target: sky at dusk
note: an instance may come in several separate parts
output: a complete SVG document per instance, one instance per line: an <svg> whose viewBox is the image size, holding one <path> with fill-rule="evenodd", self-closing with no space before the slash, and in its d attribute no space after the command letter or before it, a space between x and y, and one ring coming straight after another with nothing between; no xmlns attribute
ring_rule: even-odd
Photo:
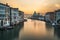
<svg viewBox="0 0 60 40"><path fill-rule="evenodd" d="M38 14L38 12L43 14L47 12L56 10L60 8L60 0L0 0L0 3L6 3L4 4L8 3L11 7L18 8L20 8L18 9L22 11L26 14L33 14L33 13L35 10Z"/></svg>

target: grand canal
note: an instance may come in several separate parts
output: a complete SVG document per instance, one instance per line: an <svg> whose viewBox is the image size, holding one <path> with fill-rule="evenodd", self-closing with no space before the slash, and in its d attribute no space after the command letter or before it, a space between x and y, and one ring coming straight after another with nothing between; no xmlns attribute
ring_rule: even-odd
<svg viewBox="0 0 60 40"><path fill-rule="evenodd" d="M49 24L44 22L45 21L40 21L28 19L27 22L21 23L19 25L15 26L14 25L14 29L2 31L0 31L0 40L60 40L60 29L57 29L53 27Z"/></svg>

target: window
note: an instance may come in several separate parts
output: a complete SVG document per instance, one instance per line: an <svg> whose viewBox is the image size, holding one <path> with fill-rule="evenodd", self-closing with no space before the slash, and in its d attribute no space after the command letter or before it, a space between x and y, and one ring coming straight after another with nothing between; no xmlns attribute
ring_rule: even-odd
<svg viewBox="0 0 60 40"><path fill-rule="evenodd" d="M0 14L0 17L5 17L5 15L4 14Z"/></svg>
<svg viewBox="0 0 60 40"><path fill-rule="evenodd" d="M16 15L16 13L13 14Z"/></svg>
<svg viewBox="0 0 60 40"><path fill-rule="evenodd" d="M0 11L0 14L5 14L5 11Z"/></svg>
<svg viewBox="0 0 60 40"><path fill-rule="evenodd" d="M2 6L1 7L0 5L0 10L2 10L6 8Z"/></svg>

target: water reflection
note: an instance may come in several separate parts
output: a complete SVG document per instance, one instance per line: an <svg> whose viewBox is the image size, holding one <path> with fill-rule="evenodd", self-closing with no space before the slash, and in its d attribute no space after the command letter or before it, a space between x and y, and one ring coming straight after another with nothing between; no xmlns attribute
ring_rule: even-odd
<svg viewBox="0 0 60 40"><path fill-rule="evenodd" d="M19 38L19 32L22 27L23 27L23 23L21 23L17 26L14 26L14 29L4 31L0 31L0 40L18 40Z"/></svg>
<svg viewBox="0 0 60 40"><path fill-rule="evenodd" d="M54 33L55 39L56 39L60 40L60 28L54 28ZM58 27L58 26L57 25L57 27Z"/></svg>
<svg viewBox="0 0 60 40"><path fill-rule="evenodd" d="M56 29L58 28L52 26L49 24L42 21L32 20L28 19L28 21L20 24L14 27L14 29L5 31L0 31L0 40L60 40L60 29Z"/></svg>
<svg viewBox="0 0 60 40"><path fill-rule="evenodd" d="M46 31L47 31L47 35L49 35L48 38L50 35L50 39L53 40L54 40L54 27L49 23L45 23Z"/></svg>
<svg viewBox="0 0 60 40"><path fill-rule="evenodd" d="M29 19L28 21L24 23L24 28L21 30L19 38L22 40L53 40L54 33L54 29L52 27L48 32L47 28L48 30L47 25L44 24L46 23L42 21L32 20Z"/></svg>

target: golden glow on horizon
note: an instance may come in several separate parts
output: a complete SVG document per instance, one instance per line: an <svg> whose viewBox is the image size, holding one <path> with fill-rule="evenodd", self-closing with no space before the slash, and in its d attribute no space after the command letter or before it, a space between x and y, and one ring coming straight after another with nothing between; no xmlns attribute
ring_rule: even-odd
<svg viewBox="0 0 60 40"><path fill-rule="evenodd" d="M55 4L55 6L59 8L60 6L59 4Z"/></svg>
<svg viewBox="0 0 60 40"><path fill-rule="evenodd" d="M60 8L60 0L56 1L58 0L52 0L54 1L50 0L9 0L11 1L7 0L0 0L1 3L7 3L11 6L16 8L20 8L18 9L24 11L24 13L28 14L32 14L34 10L35 11L36 11L40 13L40 12L43 13L50 11L53 11Z"/></svg>

